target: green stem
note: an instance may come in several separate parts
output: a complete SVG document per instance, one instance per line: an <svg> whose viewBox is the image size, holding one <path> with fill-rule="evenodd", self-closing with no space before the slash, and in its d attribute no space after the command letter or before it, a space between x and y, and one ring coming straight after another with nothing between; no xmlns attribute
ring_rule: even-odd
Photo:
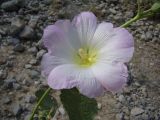
<svg viewBox="0 0 160 120"><path fill-rule="evenodd" d="M153 11L151 10L153 9L149 9L145 11L144 10L143 14L147 14Z"/></svg>
<svg viewBox="0 0 160 120"><path fill-rule="evenodd" d="M50 110L48 116L47 114L47 119L50 119L51 115L53 111L53 106Z"/></svg>
<svg viewBox="0 0 160 120"><path fill-rule="evenodd" d="M137 0L138 8L137 15L133 18L128 21L119 27L127 27L134 22L137 22L135 21L139 20L143 18L146 18L154 15L153 11L151 10L153 9L149 9L147 10L142 12L140 6L140 0Z"/></svg>
<svg viewBox="0 0 160 120"><path fill-rule="evenodd" d="M133 18L128 21L122 25L120 26L123 27L127 27L134 22L136 22L139 18L140 20L141 15L140 2L140 0L137 0L138 10L137 11L137 15Z"/></svg>
<svg viewBox="0 0 160 120"><path fill-rule="evenodd" d="M50 92L51 88L48 88L42 96L33 110L32 114L29 120L33 120L34 115L39 106L44 99L46 95Z"/></svg>
<svg viewBox="0 0 160 120"><path fill-rule="evenodd" d="M141 11L140 0L137 0L138 9L137 14L138 15L142 14L141 13Z"/></svg>
<svg viewBox="0 0 160 120"><path fill-rule="evenodd" d="M137 14L136 16L128 21L119 27L127 27L134 22L135 22L140 19L140 15Z"/></svg>

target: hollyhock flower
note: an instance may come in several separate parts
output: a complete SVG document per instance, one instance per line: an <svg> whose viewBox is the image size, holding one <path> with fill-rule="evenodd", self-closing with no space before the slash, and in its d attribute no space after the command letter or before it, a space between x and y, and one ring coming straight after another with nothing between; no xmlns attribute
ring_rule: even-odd
<svg viewBox="0 0 160 120"><path fill-rule="evenodd" d="M77 87L82 94L92 98L100 95L106 90L113 92L117 92L122 89L125 84L127 80L128 73L127 68L124 63L129 62L133 55L134 49L134 44L132 35L125 29L120 27L114 28L112 24L107 22L103 22L97 25L97 19L93 13L89 12L83 12L75 17L71 23L69 20L58 20L54 25L50 25L44 29L43 40L45 46L49 51L43 56L41 65L42 69L42 74L47 78L48 84L51 88L59 90L60 89L69 89L75 87Z"/></svg>

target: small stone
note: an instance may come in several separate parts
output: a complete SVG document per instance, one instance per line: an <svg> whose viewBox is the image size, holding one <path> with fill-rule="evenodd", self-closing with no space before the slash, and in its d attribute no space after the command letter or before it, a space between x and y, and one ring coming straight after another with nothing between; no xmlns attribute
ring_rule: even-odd
<svg viewBox="0 0 160 120"><path fill-rule="evenodd" d="M16 117L18 115L21 114L22 110L22 108L20 104L18 103L13 103L11 107L11 110Z"/></svg>
<svg viewBox="0 0 160 120"><path fill-rule="evenodd" d="M152 38L152 33L153 32L150 31L146 32L146 38L147 40L151 40Z"/></svg>
<svg viewBox="0 0 160 120"><path fill-rule="evenodd" d="M131 11L127 11L126 14L126 18L132 18L134 15L135 14Z"/></svg>
<svg viewBox="0 0 160 120"><path fill-rule="evenodd" d="M123 91L125 94L130 94L131 90L129 87L125 87L124 86Z"/></svg>
<svg viewBox="0 0 160 120"><path fill-rule="evenodd" d="M25 116L24 120L29 120L31 116L30 114L29 114Z"/></svg>
<svg viewBox="0 0 160 120"><path fill-rule="evenodd" d="M35 33L33 29L29 26L25 26L25 27L21 33L20 33L19 37L22 39L33 39L35 37Z"/></svg>
<svg viewBox="0 0 160 120"><path fill-rule="evenodd" d="M41 49L45 48L43 42L42 38L41 41L40 39L36 45L39 49Z"/></svg>
<svg viewBox="0 0 160 120"><path fill-rule="evenodd" d="M99 116L95 116L94 120L101 120L101 117Z"/></svg>
<svg viewBox="0 0 160 120"><path fill-rule="evenodd" d="M62 0L54 0L53 3L53 7L56 9L58 9L62 7L64 3L64 1Z"/></svg>
<svg viewBox="0 0 160 120"><path fill-rule="evenodd" d="M25 24L25 22L21 19L17 17L14 17L11 22L10 33L13 37L14 36L18 34L19 32L20 34L20 31L24 28Z"/></svg>
<svg viewBox="0 0 160 120"><path fill-rule="evenodd" d="M13 83L13 88L16 90L22 89L21 88L20 84L16 83Z"/></svg>
<svg viewBox="0 0 160 120"><path fill-rule="evenodd" d="M122 108L122 104L119 102L114 106L118 109Z"/></svg>
<svg viewBox="0 0 160 120"><path fill-rule="evenodd" d="M136 82L135 81L135 85L138 87L142 86L139 84L141 83Z"/></svg>
<svg viewBox="0 0 160 120"><path fill-rule="evenodd" d="M136 116L141 114L144 113L144 110L141 108L136 107L131 110L131 114L132 116Z"/></svg>
<svg viewBox="0 0 160 120"><path fill-rule="evenodd" d="M37 64L37 60L36 59L32 59L29 63L32 65L36 65Z"/></svg>
<svg viewBox="0 0 160 120"><path fill-rule="evenodd" d="M24 6L25 4L25 0L12 0L2 3L1 8L5 10L6 11L17 11L19 8Z"/></svg>
<svg viewBox="0 0 160 120"><path fill-rule="evenodd" d="M15 79L8 79L3 81L5 82L5 87L10 89L13 88L13 84L17 82L16 81Z"/></svg>
<svg viewBox="0 0 160 120"><path fill-rule="evenodd" d="M120 114L116 114L116 120L122 120L124 116L123 113L118 113Z"/></svg>
<svg viewBox="0 0 160 120"><path fill-rule="evenodd" d="M7 67L13 67L14 64L13 61L9 61L9 59L6 64Z"/></svg>
<svg viewBox="0 0 160 120"><path fill-rule="evenodd" d="M32 95L28 95L25 97L25 101L29 103L34 103L36 101L36 97Z"/></svg>
<svg viewBox="0 0 160 120"><path fill-rule="evenodd" d="M125 97L122 95L121 94L118 98L118 101L123 103L125 101Z"/></svg>
<svg viewBox="0 0 160 120"><path fill-rule="evenodd" d="M6 96L6 98L5 96L2 100L4 104L8 104L12 101L11 100L10 98Z"/></svg>
<svg viewBox="0 0 160 120"><path fill-rule="evenodd" d="M146 40L146 36L143 34L142 33L141 38L142 40Z"/></svg>
<svg viewBox="0 0 160 120"><path fill-rule="evenodd" d="M123 120L130 120L129 116L127 116L125 115Z"/></svg>
<svg viewBox="0 0 160 120"><path fill-rule="evenodd" d="M34 83L36 86L40 84L40 81L35 81Z"/></svg>
<svg viewBox="0 0 160 120"><path fill-rule="evenodd" d="M61 115L65 115L65 111L63 107L62 106L58 108L60 109L58 109Z"/></svg>
<svg viewBox="0 0 160 120"><path fill-rule="evenodd" d="M32 79L34 79L39 78L40 74L40 73L34 70L31 70L30 75Z"/></svg>
<svg viewBox="0 0 160 120"><path fill-rule="evenodd" d="M23 80L22 84L26 86L30 86L32 83L32 81L27 80Z"/></svg>
<svg viewBox="0 0 160 120"><path fill-rule="evenodd" d="M28 49L28 52L36 55L38 51L36 47L32 47Z"/></svg>
<svg viewBox="0 0 160 120"><path fill-rule="evenodd" d="M6 35L7 33L7 29L3 28L5 27L0 27L0 38L2 38L2 35Z"/></svg>
<svg viewBox="0 0 160 120"><path fill-rule="evenodd" d="M0 70L0 79L5 79L7 76L7 71L5 70ZM1 82L0 81L0 83L1 83Z"/></svg>
<svg viewBox="0 0 160 120"><path fill-rule="evenodd" d="M59 11L58 17L61 18L61 19L69 16L69 13L66 11L62 9L60 10Z"/></svg>
<svg viewBox="0 0 160 120"><path fill-rule="evenodd" d="M115 9L110 8L109 10L112 14L116 14L117 13Z"/></svg>
<svg viewBox="0 0 160 120"><path fill-rule="evenodd" d="M8 45L16 45L20 43L20 40L16 38L9 38L8 40L7 38Z"/></svg>
<svg viewBox="0 0 160 120"><path fill-rule="evenodd" d="M0 65L1 65L5 64L7 60L6 59L5 57L1 56L0 57Z"/></svg>
<svg viewBox="0 0 160 120"><path fill-rule="evenodd" d="M26 64L25 67L27 69L31 69L32 67L32 65L30 64Z"/></svg>
<svg viewBox="0 0 160 120"><path fill-rule="evenodd" d="M44 53L45 55L46 51L42 49L43 50L40 50L37 54L36 58L39 59L41 59Z"/></svg>
<svg viewBox="0 0 160 120"><path fill-rule="evenodd" d="M13 50L16 52L24 52L25 48L23 45L19 44L17 44L14 48Z"/></svg>
<svg viewBox="0 0 160 120"><path fill-rule="evenodd" d="M144 97L147 97L148 96L146 87L142 87L140 88L142 93Z"/></svg>
<svg viewBox="0 0 160 120"><path fill-rule="evenodd" d="M135 102L137 98L137 95L136 94L132 94L131 97Z"/></svg>
<svg viewBox="0 0 160 120"><path fill-rule="evenodd" d="M114 16L114 18L113 16L114 20L119 21L121 21L121 17L119 16Z"/></svg>
<svg viewBox="0 0 160 120"><path fill-rule="evenodd" d="M126 115L129 115L130 113L128 108L127 107L123 107L123 113L124 111Z"/></svg>
<svg viewBox="0 0 160 120"><path fill-rule="evenodd" d="M53 0L45 0L44 3L44 4L48 5L52 4Z"/></svg>
<svg viewBox="0 0 160 120"><path fill-rule="evenodd" d="M9 59L6 64L7 67L13 67L14 64L13 61L9 61Z"/></svg>
<svg viewBox="0 0 160 120"><path fill-rule="evenodd" d="M143 120L149 120L149 116L147 114L143 113L142 116ZM160 119L155 119L158 120Z"/></svg>
<svg viewBox="0 0 160 120"><path fill-rule="evenodd" d="M29 23L28 23L31 28L35 28L37 24L39 17L40 16L31 16Z"/></svg>
<svg viewBox="0 0 160 120"><path fill-rule="evenodd" d="M101 109L102 108L102 104L100 103L98 103L97 106L98 109Z"/></svg>

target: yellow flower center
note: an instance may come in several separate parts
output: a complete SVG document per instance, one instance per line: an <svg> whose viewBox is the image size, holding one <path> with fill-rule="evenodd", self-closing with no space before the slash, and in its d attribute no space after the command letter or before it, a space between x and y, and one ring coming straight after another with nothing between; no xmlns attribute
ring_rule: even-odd
<svg viewBox="0 0 160 120"><path fill-rule="evenodd" d="M77 64L83 67L88 67L95 63L97 58L97 52L95 51L89 51L89 49L85 49L81 48L77 50L79 51L76 53L76 59L75 60Z"/></svg>

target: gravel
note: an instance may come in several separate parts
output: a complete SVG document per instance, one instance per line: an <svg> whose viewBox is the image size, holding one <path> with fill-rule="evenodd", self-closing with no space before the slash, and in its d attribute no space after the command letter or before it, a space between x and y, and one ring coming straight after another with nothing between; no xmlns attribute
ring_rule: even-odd
<svg viewBox="0 0 160 120"><path fill-rule="evenodd" d="M13 103L11 106L11 110L14 116L15 115L16 116L22 113L22 106L18 103Z"/></svg>
<svg viewBox="0 0 160 120"><path fill-rule="evenodd" d="M16 52L24 52L25 48L23 45L19 44L15 45L15 46L13 50Z"/></svg>
<svg viewBox="0 0 160 120"><path fill-rule="evenodd" d="M11 0L6 2L5 2L1 4L1 8L7 11L16 11L21 7L25 5L25 0Z"/></svg>
<svg viewBox="0 0 160 120"><path fill-rule="evenodd" d="M14 45L12 46L19 44L20 42L21 41L17 38L13 38L11 37L7 39L8 45Z"/></svg>
<svg viewBox="0 0 160 120"><path fill-rule="evenodd" d="M33 29L29 26L25 26L25 27L22 32L21 32L19 36L21 40L22 39L34 39L35 35L35 33Z"/></svg>
<svg viewBox="0 0 160 120"><path fill-rule="evenodd" d="M140 108L136 107L132 109L131 110L131 114L132 116L136 116L141 114L144 113L144 110Z"/></svg>
<svg viewBox="0 0 160 120"><path fill-rule="evenodd" d="M95 0L72 0L74 1L69 0L65 1L61 0L6 0L0 0L0 15L4 17L0 17L0 47L3 49L0 49L0 93L1 97L0 102L1 107L0 114L0 118L3 120L28 120L32 109L36 102L36 98L34 95L35 91L46 85L46 80L41 76L40 69L40 62L42 57L46 52L42 39L43 31L46 26L53 23L57 20L62 18L66 19L70 19L80 12L89 10L93 12L98 16L98 20L103 21L112 22L116 28L121 25L126 21L135 15L136 8L135 1L131 1L117 0L105 0L101 1ZM96 98L98 102L98 115L95 116L95 120L160 120L160 91L160 68L159 64L160 56L159 52L160 42L160 26L159 19L153 18L149 20L142 20L135 23L130 26L127 29L134 35L136 51L133 59L129 65L129 72L131 73L128 79L128 83L124 89L119 93L115 94L107 93L103 96ZM58 95L59 95L59 91L54 91L53 96L58 100L59 106L53 119L54 120L69 120L66 112L60 102Z"/></svg>
<svg viewBox="0 0 160 120"><path fill-rule="evenodd" d="M25 23L23 19L17 17L13 17L15 18L12 18L10 29L10 33L13 37L14 36L21 32L21 29L22 31L25 25Z"/></svg>

